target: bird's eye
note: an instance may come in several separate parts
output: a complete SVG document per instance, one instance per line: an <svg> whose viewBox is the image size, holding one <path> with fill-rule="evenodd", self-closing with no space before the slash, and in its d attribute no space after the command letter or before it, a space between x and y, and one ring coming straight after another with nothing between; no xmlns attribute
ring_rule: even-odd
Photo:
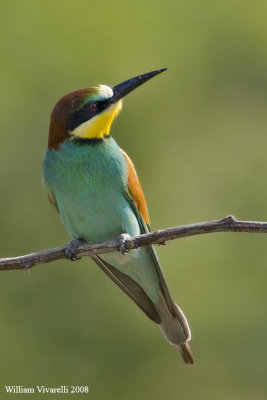
<svg viewBox="0 0 267 400"><path fill-rule="evenodd" d="M91 103L89 103L89 110L92 111L96 111L98 108L98 104L95 102Z"/></svg>

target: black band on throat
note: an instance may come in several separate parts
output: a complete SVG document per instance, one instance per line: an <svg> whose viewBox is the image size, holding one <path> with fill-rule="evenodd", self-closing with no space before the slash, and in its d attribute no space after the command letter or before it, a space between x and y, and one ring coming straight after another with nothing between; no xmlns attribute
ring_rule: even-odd
<svg viewBox="0 0 267 400"><path fill-rule="evenodd" d="M110 138L110 135L109 135L102 138L93 138L87 139L89 138L84 138L76 137L72 138L72 141L81 145L94 145L103 143L105 140Z"/></svg>

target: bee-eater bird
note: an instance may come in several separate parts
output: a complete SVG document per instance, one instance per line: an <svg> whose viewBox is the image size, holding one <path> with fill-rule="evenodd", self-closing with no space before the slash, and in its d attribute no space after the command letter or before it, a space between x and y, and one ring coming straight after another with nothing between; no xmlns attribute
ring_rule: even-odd
<svg viewBox="0 0 267 400"><path fill-rule="evenodd" d="M65 227L72 239L67 249L67 257L73 258L75 249L80 242L94 243L117 239L120 235L125 234L132 236L147 233L150 225L146 201L133 164L129 157L118 145L110 135L110 130L112 122L122 108L122 98L127 94L148 80L166 70L161 69L135 77L113 87L102 85L75 91L61 98L52 111L47 151L44 158L43 167L45 185L49 198L58 211ZM184 360L188 364L195 363L188 343L190 339L190 330L184 314L172 300L161 269L154 247L149 246L132 250L127 254L120 251L91 256L98 265L144 312L151 320L157 323L168 341L180 351Z"/></svg>

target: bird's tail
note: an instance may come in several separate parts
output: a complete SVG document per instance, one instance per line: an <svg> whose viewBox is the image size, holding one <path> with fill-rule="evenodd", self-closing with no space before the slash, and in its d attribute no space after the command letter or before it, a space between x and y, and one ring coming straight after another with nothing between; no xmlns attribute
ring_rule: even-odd
<svg viewBox="0 0 267 400"><path fill-rule="evenodd" d="M195 363L194 360L190 347L187 341L186 343L178 344L177 343L176 347L181 354L185 363L193 365Z"/></svg>
<svg viewBox="0 0 267 400"><path fill-rule="evenodd" d="M194 359L188 342L191 338L191 334L189 326L187 321L181 309L171 300L171 304L167 302L165 297L162 292L159 301L156 305L156 308L160 318L161 322L159 325L162 332L170 344L174 345L181 354L185 363L190 365L194 364Z"/></svg>
<svg viewBox="0 0 267 400"><path fill-rule="evenodd" d="M194 360L188 343L191 337L190 330L186 319L182 311L172 300L164 278L155 253L151 248L151 253L157 269L159 281L159 299L155 304L147 295L141 286L130 277L119 270L105 260L98 256L92 256L94 260L109 277L145 312L148 317L158 324L167 341L178 349L186 364L194 364Z"/></svg>

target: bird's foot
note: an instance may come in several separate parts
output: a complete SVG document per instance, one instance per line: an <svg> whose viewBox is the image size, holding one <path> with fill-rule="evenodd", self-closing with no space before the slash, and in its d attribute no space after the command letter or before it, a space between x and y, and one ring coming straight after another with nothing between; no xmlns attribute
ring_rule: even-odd
<svg viewBox="0 0 267 400"><path fill-rule="evenodd" d="M128 233L124 233L119 236L119 244L118 248L120 252L124 255L127 255L129 253L129 249L126 248L126 244L127 240L131 239L130 235L126 234Z"/></svg>
<svg viewBox="0 0 267 400"><path fill-rule="evenodd" d="M85 243L85 241L81 239L74 239L69 242L65 251L66 257L68 259L72 261L80 260L82 258L77 256L76 257L76 252L78 247L83 244Z"/></svg>

